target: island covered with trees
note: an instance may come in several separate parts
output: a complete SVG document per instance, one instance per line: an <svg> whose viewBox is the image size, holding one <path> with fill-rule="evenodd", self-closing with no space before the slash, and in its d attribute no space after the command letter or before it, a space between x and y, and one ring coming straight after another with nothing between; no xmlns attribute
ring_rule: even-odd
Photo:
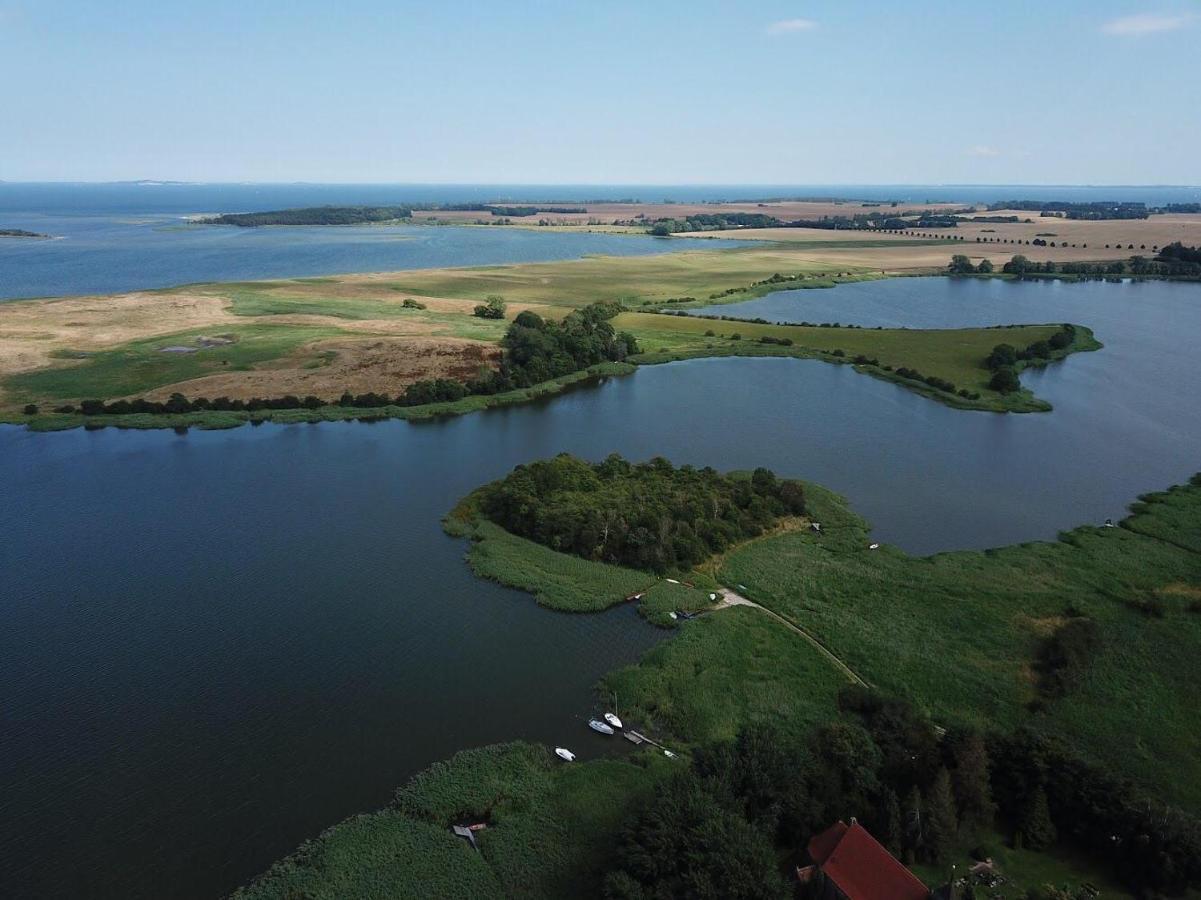
<svg viewBox="0 0 1201 900"><path fill-rule="evenodd" d="M802 483L778 478L763 467L744 477L720 474L711 468L676 467L661 457L636 465L615 454L594 465L564 453L552 459L520 466L504 478L482 489L475 498L481 514L508 531L567 554L659 573L688 569L737 543L760 535L784 517L804 515L806 506Z"/></svg>
<svg viewBox="0 0 1201 900"><path fill-rule="evenodd" d="M362 225L406 219L412 215L412 208L407 206L324 206L259 212L224 214L197 220L200 225L225 225L241 227L285 226L305 226Z"/></svg>

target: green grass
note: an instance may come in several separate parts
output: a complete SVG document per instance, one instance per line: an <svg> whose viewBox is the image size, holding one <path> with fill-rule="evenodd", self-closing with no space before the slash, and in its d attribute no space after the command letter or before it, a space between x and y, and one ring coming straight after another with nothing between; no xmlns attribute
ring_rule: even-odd
<svg viewBox="0 0 1201 900"><path fill-rule="evenodd" d="M417 270L400 274L390 285L416 295L482 300L488 294L500 294L510 301L545 303L577 307L604 300L620 300L632 306L687 296L703 299L733 288L749 289L736 297L740 300L781 288L777 284L751 289L751 285L776 273L790 274L831 275L840 271L866 275L866 270L797 259L796 252L782 246L672 253L635 257L591 257L580 260L455 269Z"/></svg>
<svg viewBox="0 0 1201 900"><path fill-rule="evenodd" d="M623 717L649 730L692 745L732 738L750 722L768 721L796 735L837 715L836 694L848 682L802 638L782 627L761 611L748 607L736 607L713 612L684 624L677 635L649 652L638 664L605 676L604 689L617 695Z"/></svg>
<svg viewBox="0 0 1201 900"><path fill-rule="evenodd" d="M353 818L329 830L277 864L254 883L233 895L240 900L343 900L355 898L433 898L597 896L605 865L615 845L619 825L647 798L671 764L644 754L637 763L608 759L564 766L543 747L517 743L465 751L420 773L401 789L392 808ZM477 833L479 853L450 831L449 825L486 821L490 827Z"/></svg>
<svg viewBox="0 0 1201 900"><path fill-rule="evenodd" d="M1080 527L1055 542L1031 543L986 552L957 552L916 559L888 546L870 552L868 525L834 495L812 484L807 493L812 516L823 523L823 535L795 531L750 544L729 555L720 574L726 582L747 585L746 595L808 629L868 681L888 692L910 698L936 721L1008 730L1024 723L1065 736L1083 751L1133 778L1165 798L1195 809L1201 806L1201 722L1195 712L1195 686L1201 675L1201 615L1187 609L1201 581L1201 558L1196 547L1201 529L1201 486L1182 487L1148 497L1119 528ZM1078 688L1034 713L1029 706L1037 697L1032 667L1045 635L1071 603L1086 609L1100 626L1103 644ZM1133 610L1128 603L1157 596L1168 609L1162 620Z"/></svg>
<svg viewBox="0 0 1201 900"><path fill-rule="evenodd" d="M281 315L315 315L351 320L366 320L396 317L415 317L422 311L403 308L399 298L394 302L368 298L333 298L316 295L286 296L271 293L260 286L253 285L221 286L222 292L230 301L230 311L236 315L250 317ZM322 283L331 283L334 279L325 279Z"/></svg>
<svg viewBox="0 0 1201 900"><path fill-rule="evenodd" d="M215 373L244 370L295 353L307 343L343 334L336 328L285 325L248 324L188 330L129 343L115 349L88 354L78 365L34 371L10 376L4 384L14 403L38 402L42 403L91 398L109 399L138 394L163 386ZM161 348L179 345L192 345L199 336L233 335L235 343L201 349L191 353L166 353Z"/></svg>
<svg viewBox="0 0 1201 900"><path fill-rule="evenodd" d="M587 560L555 551L529 540L515 536L487 520L477 520L470 528L471 544L467 558L472 570L479 576L532 593L539 604L557 610L577 612L598 612L622 602L627 596L647 589L656 581L655 576L634 570Z"/></svg>

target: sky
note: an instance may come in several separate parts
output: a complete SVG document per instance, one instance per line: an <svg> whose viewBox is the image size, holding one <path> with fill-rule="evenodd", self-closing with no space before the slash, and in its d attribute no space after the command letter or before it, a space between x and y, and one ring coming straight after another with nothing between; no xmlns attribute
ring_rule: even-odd
<svg viewBox="0 0 1201 900"><path fill-rule="evenodd" d="M125 180L572 184L1201 184L1201 0L1078 0L787 2L772 0L594 0L586 2L345 0L0 0L0 181Z"/></svg>

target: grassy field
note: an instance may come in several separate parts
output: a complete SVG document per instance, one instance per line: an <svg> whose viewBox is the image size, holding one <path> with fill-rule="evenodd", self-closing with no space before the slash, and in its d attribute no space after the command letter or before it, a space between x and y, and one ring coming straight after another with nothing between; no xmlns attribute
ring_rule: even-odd
<svg viewBox="0 0 1201 900"><path fill-rule="evenodd" d="M1008 729L1024 723L1069 737L1077 746L1169 799L1193 809L1201 808L1201 723L1195 715L1195 686L1201 675L1201 538L1201 483L1145 497L1119 528L1082 527L1064 535L1059 542L1027 544L990 551L949 553L918 559L886 546L871 552L868 526L838 498L814 485L806 489L812 515L824 525L822 536L793 531L747 545L728 557L720 574L726 583L746 584L745 595L810 630L863 677L885 691L910 698L937 721ZM1077 687L1061 699L1041 700L1037 688L1036 663L1043 641L1069 615L1083 610L1098 623L1103 643Z"/></svg>
<svg viewBox="0 0 1201 900"><path fill-rule="evenodd" d="M245 371L295 353L306 344L341 333L334 327L292 325L237 324L220 329L193 329L130 342L117 348L76 354L78 361L61 368L43 369L10 376L4 386L16 403L62 399L76 400L92 397L108 399L129 395L223 371ZM189 353L162 351L165 347L182 346L196 347L197 338L218 335L232 343L198 349ZM321 364L321 358L314 353L308 363Z"/></svg>
<svg viewBox="0 0 1201 900"><path fill-rule="evenodd" d="M632 306L684 297L703 299L733 288L748 288L742 299L770 291L775 285L751 290L750 286L777 273L828 278L841 274L846 281L869 274L866 269L839 267L803 259L786 247L767 246L724 250L685 252L635 257L592 257L574 261L436 270L416 270L390 276L390 285L418 296L480 300L488 294L501 294L511 301L577 306L604 300L618 300Z"/></svg>

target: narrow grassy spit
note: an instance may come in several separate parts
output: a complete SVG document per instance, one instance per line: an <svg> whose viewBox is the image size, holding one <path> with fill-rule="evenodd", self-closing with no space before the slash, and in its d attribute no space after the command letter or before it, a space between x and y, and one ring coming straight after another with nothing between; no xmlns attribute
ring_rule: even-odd
<svg viewBox="0 0 1201 900"><path fill-rule="evenodd" d="M639 364L657 364L691 358L730 356L789 356L853 365L858 372L894 382L950 406L999 412L1034 412L1051 410L1051 406L1024 388L1005 395L989 387L993 372L983 363L997 344L1008 343L1023 347L1051 338L1064 327L1059 325L1020 325L1000 327L938 330L878 329L785 325L643 313L626 313L616 318L616 326L634 334L645 351L631 360ZM1064 358L1074 352L1101 349L1090 329L1074 325L1074 341L1067 347L1053 353L1047 362ZM955 390L934 387L912 376L913 371L951 384Z"/></svg>

